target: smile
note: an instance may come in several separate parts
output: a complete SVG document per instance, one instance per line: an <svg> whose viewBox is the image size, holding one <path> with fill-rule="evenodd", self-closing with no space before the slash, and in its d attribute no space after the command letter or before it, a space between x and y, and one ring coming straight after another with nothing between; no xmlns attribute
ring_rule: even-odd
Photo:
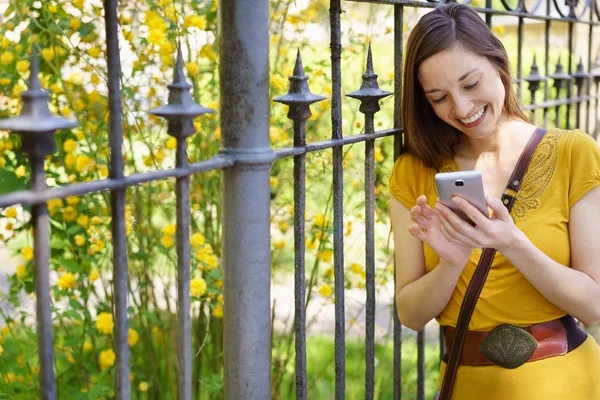
<svg viewBox="0 0 600 400"><path fill-rule="evenodd" d="M487 111L487 106L484 106L483 108L471 117L469 118L463 119L459 119L463 124L468 125L473 125L479 122L479 120L484 116L486 109Z"/></svg>

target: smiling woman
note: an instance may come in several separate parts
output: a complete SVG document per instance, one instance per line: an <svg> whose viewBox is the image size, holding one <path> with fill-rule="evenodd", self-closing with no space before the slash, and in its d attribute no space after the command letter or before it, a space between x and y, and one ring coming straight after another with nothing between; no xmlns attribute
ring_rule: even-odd
<svg viewBox="0 0 600 400"><path fill-rule="evenodd" d="M534 400L539 399L600 399L600 350L594 339L578 328L573 317L591 326L600 320L600 269L597 265L600 249L589 239L600 236L600 147L582 131L542 130L529 123L512 88L512 79L506 51L475 11L462 4L443 4L419 20L407 42L402 111L405 130L404 154L396 161L390 178L392 226L394 232L397 282L396 301L401 323L418 331L433 317L442 325L449 354L457 354L457 370L445 362L454 357L445 354L440 373L447 375L442 388L442 399ZM455 196L456 207L475 218L473 227L436 200L435 173L474 170L482 172L491 218L480 215L472 204ZM481 289L473 291L476 271L480 271L487 254L491 254L489 272L483 276ZM464 325L464 344L454 340L461 330ZM473 314L462 313L472 305Z"/></svg>

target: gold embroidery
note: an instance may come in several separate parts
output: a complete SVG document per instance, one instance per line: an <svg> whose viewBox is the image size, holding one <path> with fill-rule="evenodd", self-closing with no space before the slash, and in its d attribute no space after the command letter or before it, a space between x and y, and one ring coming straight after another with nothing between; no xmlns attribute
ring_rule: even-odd
<svg viewBox="0 0 600 400"><path fill-rule="evenodd" d="M539 198L543 193L549 184L555 171L558 159L558 152L557 147L559 137L565 132L557 129L552 129L546 134L536 150L529 165L522 185L513 205L511 212L512 216L516 219L523 219L528 212L536 209L539 205ZM454 159L448 159L443 162L439 172L455 172L461 170ZM438 197L437 189L434 182L434 192ZM434 177L436 171L433 171L432 181L435 182Z"/></svg>
<svg viewBox="0 0 600 400"><path fill-rule="evenodd" d="M539 199L549 184L555 171L558 159L558 152L557 147L559 138L563 132L556 130L549 130L540 143L533 156L514 204L511 213L515 219L523 219L528 212L536 209L539 205Z"/></svg>

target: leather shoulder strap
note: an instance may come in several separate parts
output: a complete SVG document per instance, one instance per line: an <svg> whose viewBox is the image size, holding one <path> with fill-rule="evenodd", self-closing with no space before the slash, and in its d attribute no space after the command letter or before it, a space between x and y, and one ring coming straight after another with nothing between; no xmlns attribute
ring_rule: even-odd
<svg viewBox="0 0 600 400"><path fill-rule="evenodd" d="M481 292L489 271L496 252L496 250L491 248L484 249L473 276L470 282L461 306L454 338L450 350L447 367L444 376L439 399L442 400L449 400L451 396L453 386L458 368L464 342L468 326L478 298ZM502 202L510 212L533 154L539 144L547 131L539 127L532 135L521 155L507 185L507 187L502 197Z"/></svg>

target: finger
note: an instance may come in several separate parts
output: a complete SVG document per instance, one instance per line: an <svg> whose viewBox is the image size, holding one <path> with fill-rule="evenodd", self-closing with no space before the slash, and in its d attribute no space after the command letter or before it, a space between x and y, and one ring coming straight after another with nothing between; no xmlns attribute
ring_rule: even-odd
<svg viewBox="0 0 600 400"><path fill-rule="evenodd" d="M453 196L452 200L469 218L472 221L477 225L481 225L485 226L485 224L489 223L489 219L478 209L474 206L467 200L459 196Z"/></svg>
<svg viewBox="0 0 600 400"><path fill-rule="evenodd" d="M436 218L436 216L435 211L427 204L425 204L421 206L421 210L424 217L431 220L432 219Z"/></svg>
<svg viewBox="0 0 600 400"><path fill-rule="evenodd" d="M440 230L446 239L447 240L452 243L464 246L467 245L474 248L479 247L473 240L466 236L461 234L453 229L451 225L448 224L440 226Z"/></svg>
<svg viewBox="0 0 600 400"><path fill-rule="evenodd" d="M418 197L416 201L417 205L421 205L420 206L427 204L427 197L424 195L422 195Z"/></svg>
<svg viewBox="0 0 600 400"><path fill-rule="evenodd" d="M493 217L500 220L507 221L511 219L510 214L505 206L500 199L496 198L490 196L486 199L488 207L493 211Z"/></svg>
<svg viewBox="0 0 600 400"><path fill-rule="evenodd" d="M421 240L425 240L426 234L417 224L411 224L408 228L409 233L413 236Z"/></svg>
<svg viewBox="0 0 600 400"><path fill-rule="evenodd" d="M440 223L443 224L449 235L455 239L463 243L472 243L475 241L474 236L478 233L476 229L462 219L450 209L439 202L435 207L439 211L440 219Z"/></svg>

